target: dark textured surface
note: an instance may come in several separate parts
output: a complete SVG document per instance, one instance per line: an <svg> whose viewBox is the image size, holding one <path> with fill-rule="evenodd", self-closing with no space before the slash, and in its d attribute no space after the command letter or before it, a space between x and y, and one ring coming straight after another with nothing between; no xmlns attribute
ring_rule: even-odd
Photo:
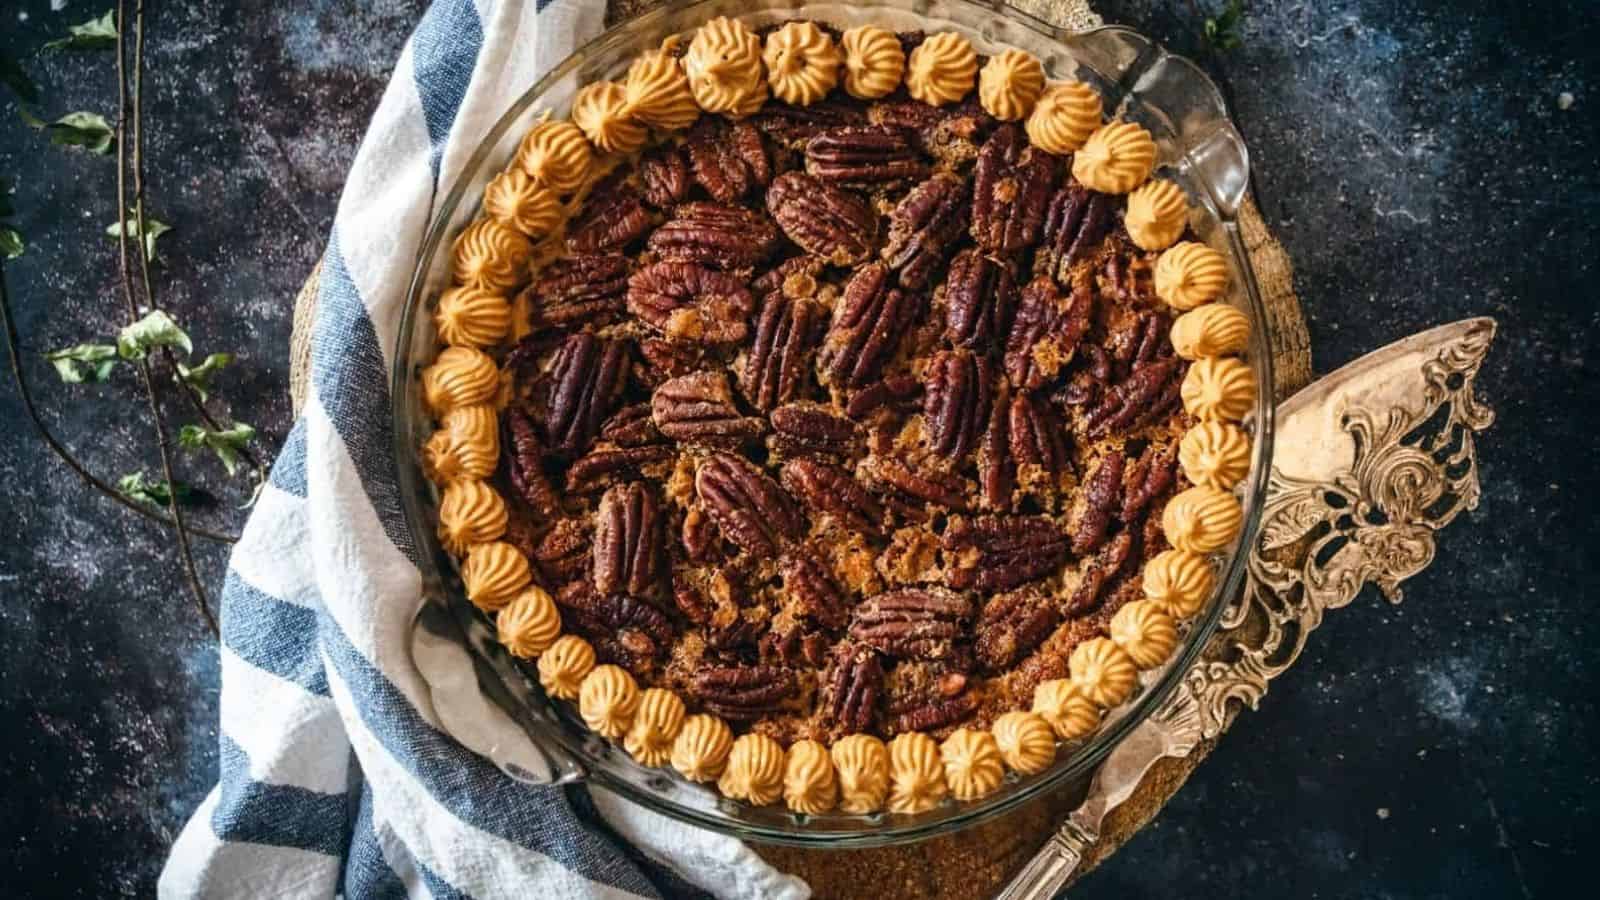
<svg viewBox="0 0 1600 900"><path fill-rule="evenodd" d="M1277 682L1260 712L1246 715L1157 821L1075 891L1078 896L1518 897L1548 895L1579 874L1600 795L1594 770L1596 661L1588 596L1598 589L1594 564L1596 307L1597 121L1600 28L1588 3L1265 3L1246 18L1243 47L1219 62L1254 157L1261 209L1292 258L1320 372L1407 333L1472 314L1497 316L1502 330L1480 383L1500 418L1481 446L1484 503L1446 532L1436 564L1410 583L1400 608L1369 595L1331 617L1294 670ZM0 465L10 539L0 551L0 684L1 858L14 893L56 896L148 896L166 846L215 778L217 650L188 608L162 533L88 496L27 431L14 390L0 390ZM200 350L233 349L244 354L222 392L273 448L288 428L286 353L292 297L317 257L347 166L421 0L279 4L258 0L219 14L219 4L155 3L147 88L153 211L179 228L164 240L163 300L190 326ZM46 146L5 109L0 134L0 173L17 175L16 205L32 249L6 272L29 349L47 349L111 332L118 308L112 243L99 232L115 216L109 160ZM62 387L36 358L30 362L52 421L97 470L112 476L156 462L126 374L105 387ZM32 48L102 6L33 0L0 5L0 48L26 59L52 116L82 107L112 113L108 55L32 57ZM1189 2L1101 3L1107 17L1194 52ZM201 481L222 483L213 462L184 460ZM215 585L224 555L209 547L202 564ZM225 492L213 517L228 522L239 497Z"/></svg>

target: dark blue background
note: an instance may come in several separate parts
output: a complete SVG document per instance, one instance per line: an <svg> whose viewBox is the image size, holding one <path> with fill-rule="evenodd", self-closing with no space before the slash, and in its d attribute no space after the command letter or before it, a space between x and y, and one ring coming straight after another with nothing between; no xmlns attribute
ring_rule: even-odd
<svg viewBox="0 0 1600 900"><path fill-rule="evenodd" d="M1238 50L1213 60L1251 146L1262 213L1291 255L1320 373L1405 334L1468 315L1494 315L1502 327L1480 385L1500 418L1481 444L1484 502L1445 533L1436 564L1410 583L1398 608L1370 594L1329 618L1296 668L1275 684L1260 713L1247 714L1158 820L1080 888L1078 896L1516 897L1550 895L1586 873L1597 801L1594 618L1596 527L1596 216L1600 216L1598 11L1589 3L1314 2L1254 4ZM167 845L216 777L217 649L191 612L162 532L88 495L29 432L13 390L0 390L0 622L0 864L14 890L41 896L148 896ZM241 353L221 392L274 449L288 429L287 348L293 296L318 257L348 165L421 0L322 0L254 3L152 2L147 108L152 210L178 229L163 240L162 300L190 327L199 349ZM116 217L110 161L48 146L5 111L0 128L0 174L12 176L29 254L6 270L27 347L38 351L106 336L120 316L112 243L100 231ZM43 111L113 110L109 54L33 56L33 49L106 3L0 2L0 47L23 59L44 90ZM51 422L98 471L112 477L156 461L131 377L100 387L64 387L33 357ZM1137 27L1185 52L1198 52L1189 1L1101 3L1108 20ZM230 524L243 494L223 491L209 517ZM196 480L223 483L213 461L184 460ZM213 584L221 580L223 552L208 546L200 558Z"/></svg>

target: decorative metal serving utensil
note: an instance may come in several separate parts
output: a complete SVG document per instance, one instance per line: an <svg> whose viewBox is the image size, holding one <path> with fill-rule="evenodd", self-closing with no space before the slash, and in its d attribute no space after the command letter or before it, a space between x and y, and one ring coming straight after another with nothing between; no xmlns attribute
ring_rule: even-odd
<svg viewBox="0 0 1600 900"><path fill-rule="evenodd" d="M1415 334L1363 357L1298 392L1278 408L1276 448L1261 528L1250 557L1246 587L1225 611L1219 631L1171 698L1111 752L1092 780L1086 799L996 897L1011 900L1055 897L1097 841L1105 815L1132 796L1152 766L1162 758L1187 756L1200 741L1221 735L1244 704L1255 710L1271 681L1293 664L1327 611L1348 605L1368 582L1393 603L1401 601L1400 583L1426 568L1434 558L1438 531L1479 502L1475 436L1493 424L1493 411L1474 394L1474 381L1497 330L1494 320L1477 317Z"/></svg>

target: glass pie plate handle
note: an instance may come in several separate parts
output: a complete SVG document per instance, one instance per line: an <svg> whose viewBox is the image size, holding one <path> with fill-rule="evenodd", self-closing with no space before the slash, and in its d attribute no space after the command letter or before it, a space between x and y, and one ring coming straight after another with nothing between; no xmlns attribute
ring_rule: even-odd
<svg viewBox="0 0 1600 900"><path fill-rule="evenodd" d="M740 837L793 845L876 846L909 842L961 829L1001 814L1046 791L1087 780L1097 765L1167 699L1218 626L1224 603L1241 588L1245 554L1259 523L1271 453L1274 419L1269 390L1261 390L1247 424L1254 438L1253 464L1240 492L1246 520L1237 544L1221 557L1217 593L1188 625L1181 646L1166 665L1144 674L1137 696L1109 714L1101 730L1085 741L1063 747L1054 766L1039 775L1009 779L998 792L978 802L946 804L921 816L827 814L803 817L779 806L756 808L724 799L712 788L635 764L624 751L589 732L569 706L546 698L525 664L513 659L495 639L492 622L465 600L455 564L435 538L438 491L420 475L419 449L434 428L424 406L417 373L438 351L429 305L448 284L450 239L476 216L485 184L511 160L520 138L541 114L566 115L579 88L596 80L621 78L638 53L654 49L669 35L688 35L713 16L728 15L757 28L806 17L843 29L869 23L897 32L952 31L966 36L985 56L1013 46L1039 57L1050 79L1080 79L1100 91L1108 115L1138 122L1150 131L1158 146L1158 175L1176 182L1191 199L1191 227L1198 238L1224 253L1231 269L1229 302L1245 313L1254 327L1244 358L1262 387L1273 385L1270 329L1236 220L1248 183L1249 157L1215 86L1199 68L1125 27L1070 32L1002 4L952 0L880 0L858 3L787 0L702 0L659 7L606 32L565 60L518 97L485 135L441 200L421 248L403 315L392 380L401 499L419 553L430 610L419 617L419 628L454 634L471 656L486 698L506 711L548 759L551 778L589 780L664 815ZM541 780L514 752L483 751L513 777Z"/></svg>

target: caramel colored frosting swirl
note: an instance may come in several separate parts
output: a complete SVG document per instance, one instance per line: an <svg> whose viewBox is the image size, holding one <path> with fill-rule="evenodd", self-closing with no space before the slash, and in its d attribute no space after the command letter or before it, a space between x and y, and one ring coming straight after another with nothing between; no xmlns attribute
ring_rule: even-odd
<svg viewBox="0 0 1600 900"><path fill-rule="evenodd" d="M434 415L444 415L457 408L491 402L499 386L499 370L493 360L481 351L468 347L451 346L441 351L433 363L423 370L421 377L425 404Z"/></svg>
<svg viewBox="0 0 1600 900"><path fill-rule="evenodd" d="M486 479L495 469L499 453L498 424L494 407L486 403L459 407L446 414L439 429L424 446L424 469L429 478L437 483L447 483L459 478Z"/></svg>
<svg viewBox="0 0 1600 900"><path fill-rule="evenodd" d="M535 241L547 236L559 225L562 217L562 205L554 192L543 186L519 169L509 169L494 177L485 188L483 206L485 214Z"/></svg>
<svg viewBox="0 0 1600 900"><path fill-rule="evenodd" d="M1243 312L1232 306L1220 303L1210 303L1198 307L1178 317L1171 330L1170 338L1175 351L1183 358L1193 360L1204 357L1223 356L1242 352L1247 346L1251 329L1249 318Z"/></svg>
<svg viewBox="0 0 1600 900"><path fill-rule="evenodd" d="M469 284L450 288L441 294L434 316L439 337L444 343L454 346L488 347L500 343L509 333L511 325L511 305L499 293Z"/></svg>
<svg viewBox="0 0 1600 900"><path fill-rule="evenodd" d="M865 814L875 812L883 806L889 787L889 764L887 748L879 738L864 734L852 734L834 743L830 752L840 785L839 811L850 814Z"/></svg>
<svg viewBox="0 0 1600 900"><path fill-rule="evenodd" d="M571 122L545 120L532 127L522 141L515 159L515 164L530 177L560 195L571 194L580 188L588 178L593 161L593 154L589 143L582 130Z"/></svg>
<svg viewBox="0 0 1600 900"><path fill-rule="evenodd" d="M1094 131L1073 156L1072 175L1090 189L1111 194L1125 194L1142 184L1150 175L1154 167L1157 148L1149 132L1135 122L1115 121L1106 124Z"/></svg>
<svg viewBox="0 0 1600 900"><path fill-rule="evenodd" d="M1161 665L1177 647L1178 635L1175 620L1157 604L1148 600L1137 600L1126 604L1113 616L1109 629L1111 639L1120 646L1140 669L1151 669Z"/></svg>
<svg viewBox="0 0 1600 900"><path fill-rule="evenodd" d="M791 21L767 36L763 56L772 93L777 99L798 106L808 106L823 98L837 84L842 55L832 38L814 23L807 21Z"/></svg>
<svg viewBox="0 0 1600 900"><path fill-rule="evenodd" d="M682 728L686 715L685 704L675 693L661 688L649 688L642 693L637 711L624 739L624 747L631 756L642 765L653 767L665 766L670 760L674 743Z"/></svg>
<svg viewBox="0 0 1600 900"><path fill-rule="evenodd" d="M1191 364L1180 389L1185 409L1199 420L1240 421L1253 408L1257 387L1254 375L1250 367L1235 357L1210 357L1197 360Z"/></svg>
<svg viewBox="0 0 1600 900"><path fill-rule="evenodd" d="M508 523L508 512L504 501L498 493L483 481L475 479L460 479L448 483L443 492L439 508L438 534L445 549L453 555L463 556L471 545L498 540L505 533Z"/></svg>
<svg viewBox="0 0 1600 900"><path fill-rule="evenodd" d="M813 740L799 740L790 746L786 760L783 794L787 806L795 812L810 815L817 815L831 810L838 801L839 788L833 764L827 747Z"/></svg>
<svg viewBox="0 0 1600 900"><path fill-rule="evenodd" d="M984 109L996 118L1005 121L1017 121L1028 117L1044 90L1045 80L1043 67L1037 58L1021 50L1008 49L989 59L980 73L978 89L980 101Z"/></svg>
<svg viewBox="0 0 1600 900"><path fill-rule="evenodd" d="M674 53L679 38L668 37L659 50L642 54L630 65L624 83L629 111L636 120L652 127L670 131L684 130L700 116L700 110L690 89L689 81Z"/></svg>
<svg viewBox="0 0 1600 900"><path fill-rule="evenodd" d="M1176 548L1197 553L1212 553L1226 548L1240 532L1243 516L1241 506L1232 494L1214 487L1198 485L1181 492L1170 499L1163 513L1162 524L1167 539Z"/></svg>
<svg viewBox="0 0 1600 900"><path fill-rule="evenodd" d="M526 278L528 265L532 255L532 245L522 234L493 219L481 219L467 226L457 238L453 246L452 273L458 283L477 286L501 293L508 293Z"/></svg>
<svg viewBox="0 0 1600 900"><path fill-rule="evenodd" d="M1127 699L1134 689L1137 679L1137 668L1128 654L1109 638L1092 638L1078 645L1069 657L1069 667L1073 686L1092 702L1104 708L1113 708Z"/></svg>
<svg viewBox="0 0 1600 900"><path fill-rule="evenodd" d="M1153 178L1129 193L1124 221L1126 229L1135 244L1144 250L1157 251L1169 247L1181 237L1187 225L1187 201L1181 189L1174 182Z"/></svg>
<svg viewBox="0 0 1600 900"><path fill-rule="evenodd" d="M535 659L548 650L560 635L561 621L553 600L543 588L530 584L496 614L496 626L499 640L512 655L525 659Z"/></svg>
<svg viewBox="0 0 1600 900"><path fill-rule="evenodd" d="M1226 287L1228 279L1228 269L1225 257L1218 251L1204 244L1190 241L1177 244L1163 252L1156 265L1154 275L1154 287L1158 296L1172 307L1181 310L1190 310L1217 299Z"/></svg>
<svg viewBox="0 0 1600 900"><path fill-rule="evenodd" d="M1143 577L1144 596L1177 619L1186 619L1198 613L1213 591L1215 584L1215 574L1211 565L1204 556L1191 552L1173 549L1161 552L1147 562Z"/></svg>
<svg viewBox="0 0 1600 900"><path fill-rule="evenodd" d="M579 712L585 723L593 732L610 739L621 739L627 732L641 701L639 689L633 676L623 668L610 664L596 666L582 681L578 698Z"/></svg>
<svg viewBox="0 0 1600 900"><path fill-rule="evenodd" d="M550 697L563 700L576 700L579 696L582 684L595 665L596 657L593 647L586 641L574 635L562 635L538 659L537 666L541 685Z"/></svg>
<svg viewBox="0 0 1600 900"><path fill-rule="evenodd" d="M580 90L573 101L572 118L594 146L603 152L624 154L633 153L640 149L648 138L648 129L632 117L623 85L609 80L589 84Z"/></svg>
<svg viewBox="0 0 1600 900"><path fill-rule="evenodd" d="M715 781L723 772L734 741L729 726L719 718L706 714L696 714L687 718L673 744L670 761L673 768L690 781L703 783Z"/></svg>
<svg viewBox="0 0 1600 900"><path fill-rule="evenodd" d="M1049 85L1039 98L1025 124L1025 129L1031 144L1051 153L1063 156L1077 151L1101 125L1102 103L1100 96L1088 85L1079 81L1065 81Z"/></svg>
<svg viewBox="0 0 1600 900"><path fill-rule="evenodd" d="M888 745L890 781L891 787L887 806L892 813L915 814L932 809L946 797L948 790L938 744L929 736L920 732L905 732L894 737Z"/></svg>
<svg viewBox="0 0 1600 900"><path fill-rule="evenodd" d="M1067 679L1054 679L1040 683L1035 690L1033 706L1033 712L1044 718L1056 735L1063 740L1076 740L1086 737L1098 728L1102 711Z"/></svg>
<svg viewBox="0 0 1600 900"><path fill-rule="evenodd" d="M979 799L998 789L1004 778L1003 760L994 737L990 732L962 727L955 730L941 745L940 752L950 793L958 800L967 801Z"/></svg>
<svg viewBox="0 0 1600 900"><path fill-rule="evenodd" d="M718 781L718 788L727 797L748 802L758 806L774 803L783 795L785 775L785 755L782 746L770 736L757 733L746 733L734 741L728 756L726 767Z"/></svg>
<svg viewBox="0 0 1600 900"><path fill-rule="evenodd" d="M682 62L694 99L703 110L736 118L746 117L754 113L766 99L767 87L762 68L762 48L760 39L743 23L726 17L716 17L705 23L696 33Z"/></svg>
<svg viewBox="0 0 1600 900"><path fill-rule="evenodd" d="M898 38L886 29L865 24L848 30L842 35L841 44L845 54L844 86L848 94L859 99L877 99L892 93L900 84L906 67L906 55Z"/></svg>
<svg viewBox="0 0 1600 900"><path fill-rule="evenodd" d="M1179 461L1189 482L1230 490L1247 476L1250 464L1251 444L1249 437L1238 427L1229 423L1207 421L1199 423L1185 434L1179 444Z"/></svg>
<svg viewBox="0 0 1600 900"><path fill-rule="evenodd" d="M487 611L496 611L505 606L531 583L532 573L526 556L513 545L502 540L473 545L461 566L461 575L468 597L476 606Z"/></svg>
<svg viewBox="0 0 1600 900"><path fill-rule="evenodd" d="M1012 770L1025 775L1037 774L1050 766L1055 758L1055 736L1050 722L1037 712L1013 711L1002 715L995 720L991 729L1001 757Z"/></svg>
<svg viewBox="0 0 1600 900"><path fill-rule="evenodd" d="M905 81L907 89L912 98L935 106L941 106L959 101L973 88L977 72L977 59L975 51L964 36L951 32L942 32L927 37L909 56Z"/></svg>

